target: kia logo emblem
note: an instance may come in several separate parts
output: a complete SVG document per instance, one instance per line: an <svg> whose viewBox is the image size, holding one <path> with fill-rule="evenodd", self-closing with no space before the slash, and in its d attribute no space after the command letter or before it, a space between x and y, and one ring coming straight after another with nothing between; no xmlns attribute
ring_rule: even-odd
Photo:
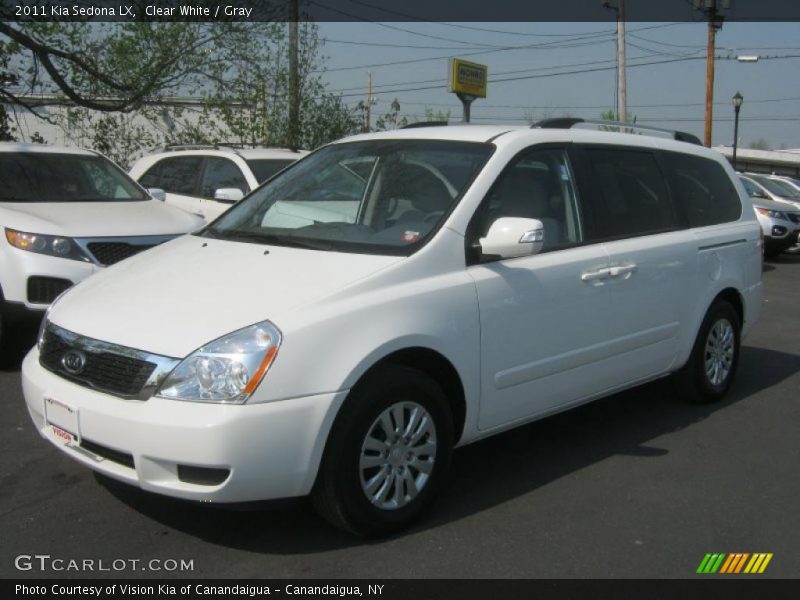
<svg viewBox="0 0 800 600"><path fill-rule="evenodd" d="M86 355L82 352L78 350L70 349L62 356L61 363L66 371L71 374L76 375L82 372L86 364Z"/></svg>

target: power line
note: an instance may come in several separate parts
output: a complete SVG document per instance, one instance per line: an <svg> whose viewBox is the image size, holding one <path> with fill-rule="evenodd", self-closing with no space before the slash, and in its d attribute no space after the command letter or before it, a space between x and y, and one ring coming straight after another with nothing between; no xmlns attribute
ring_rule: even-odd
<svg viewBox="0 0 800 600"><path fill-rule="evenodd" d="M487 104L481 103L480 108L534 109L545 110L568 110L591 109L607 109L608 105L520 105L498 104ZM629 107L638 109L645 108L676 108L692 106L704 106L705 102L678 102L674 103L662 103L629 105ZM800 101L800 97L788 97L784 98L756 99L747 99L747 104L770 103L792 101ZM404 105L436 106L460 108L455 102L449 104L445 103L425 102L415 102L403 101ZM716 102L715 105L722 106L728 106L730 102Z"/></svg>
<svg viewBox="0 0 800 600"><path fill-rule="evenodd" d="M604 40L588 41L566 45L561 42L549 42L518 46L511 46L503 47L487 50L481 50L458 54L462 57L491 54L497 52L532 49L556 49L571 48L610 42L611 38ZM452 54L431 56L421 58L409 59L379 63L365 64L345 67L325 68L312 71L312 73L333 72L352 70L362 70L364 69L432 61L451 58ZM582 38L575 38L575 42ZM553 46L560 43L563 45L557 46Z"/></svg>
<svg viewBox="0 0 800 600"><path fill-rule="evenodd" d="M566 75L605 71L616 69L616 66L609 66L558 72L552 73L542 73L513 77L489 79L489 83L493 84L514 81L552 77ZM645 66L657 65L681 62L701 60L705 57L699 56L674 58L656 61L643 62L628 65L629 68L635 68ZM416 91L420 91L440 88L442 84L433 85L405 88L398 88L376 92L375 95L379 95L402 92ZM783 56L768 56L760 57L761 60L779 59L800 58L800 55L785 55ZM341 98L362 96L363 93L341 94ZM717 56L716 60L734 60L736 57L724 56ZM409 82L408 85L414 84L414 82Z"/></svg>

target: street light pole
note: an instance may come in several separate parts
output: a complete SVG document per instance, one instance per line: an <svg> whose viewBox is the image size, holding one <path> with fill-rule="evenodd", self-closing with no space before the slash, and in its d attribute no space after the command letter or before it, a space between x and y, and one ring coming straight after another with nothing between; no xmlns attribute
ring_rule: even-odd
<svg viewBox="0 0 800 600"><path fill-rule="evenodd" d="M740 109L743 102L743 97L738 90L732 98L735 112L734 136L733 145L733 167L736 171L737 163L738 130Z"/></svg>

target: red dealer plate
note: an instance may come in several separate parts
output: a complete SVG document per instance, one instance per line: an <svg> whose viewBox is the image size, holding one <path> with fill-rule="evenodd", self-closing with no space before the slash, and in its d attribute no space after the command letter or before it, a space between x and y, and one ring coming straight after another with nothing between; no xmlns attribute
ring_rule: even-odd
<svg viewBox="0 0 800 600"><path fill-rule="evenodd" d="M78 410L62 402L46 396L44 400L45 410L45 418L46 424L50 426L55 437L61 440L66 444L79 442L78 437L79 433Z"/></svg>

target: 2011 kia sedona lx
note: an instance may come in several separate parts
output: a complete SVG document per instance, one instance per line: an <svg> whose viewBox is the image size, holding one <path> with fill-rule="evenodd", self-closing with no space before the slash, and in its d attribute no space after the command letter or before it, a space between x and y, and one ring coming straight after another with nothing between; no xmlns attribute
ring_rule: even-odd
<svg viewBox="0 0 800 600"><path fill-rule="evenodd" d="M37 343L23 362L24 395L36 429L62 451L96 471L150 491L191 500L225 503L307 495L332 523L361 535L383 534L411 523L430 504L441 482L453 448L638 384L673 374L683 394L698 402L714 401L727 392L736 371L741 340L759 316L762 260L760 228L743 187L722 155L686 141L687 134L653 131L650 135L588 130L585 124L561 119L530 128L494 126L421 127L352 137L326 146L293 164L201 231L167 243L95 275L67 292L48 312Z"/></svg>

